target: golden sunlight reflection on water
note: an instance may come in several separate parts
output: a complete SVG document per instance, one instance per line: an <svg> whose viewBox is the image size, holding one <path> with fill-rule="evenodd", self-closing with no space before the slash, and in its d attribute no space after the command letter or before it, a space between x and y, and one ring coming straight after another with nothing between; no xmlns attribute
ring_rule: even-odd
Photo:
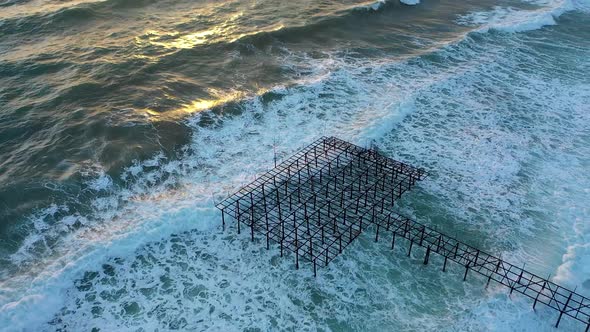
<svg viewBox="0 0 590 332"><path fill-rule="evenodd" d="M166 49L190 49L199 45L223 42L234 42L244 37L261 33L276 31L281 29L285 26L279 23L275 23L265 27L255 27L249 31L245 31L243 26L237 21L245 14L242 12L238 12L219 24L207 29L189 32L169 31L149 30L145 31L144 35L136 37L135 42L139 45L145 45L145 43L150 45L162 47Z"/></svg>
<svg viewBox="0 0 590 332"><path fill-rule="evenodd" d="M198 98L183 104L180 107L162 112L157 111L153 109L145 109L141 110L149 116L150 121L158 121L173 120L171 121L182 119L189 115L194 114L211 109L218 106L262 95L268 91L268 89L260 88L256 92L252 93L245 91L235 90L223 91L215 89L209 89L207 91L211 98Z"/></svg>

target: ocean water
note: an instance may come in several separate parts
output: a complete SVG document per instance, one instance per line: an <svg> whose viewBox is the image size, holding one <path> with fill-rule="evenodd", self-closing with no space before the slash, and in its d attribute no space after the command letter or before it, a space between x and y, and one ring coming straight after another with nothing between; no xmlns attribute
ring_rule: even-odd
<svg viewBox="0 0 590 332"><path fill-rule="evenodd" d="M118 0L92 1L0 0L0 331L162 331L175 330L250 331L306 330L319 331L553 331L557 313L542 307L533 312L531 302L474 276L462 283L460 266L442 274L437 257L425 268L418 250L414 258L363 235L315 279L310 268L294 269L293 261L231 230L223 232L213 203L272 166L274 153L282 158L322 135L334 135L362 145L375 142L386 155L427 169L431 175L403 199L403 213L518 265L527 262L526 269L590 296L590 33L590 4L589 0L343 1L212 1ZM565 318L560 325L562 331L583 331L584 325Z"/></svg>

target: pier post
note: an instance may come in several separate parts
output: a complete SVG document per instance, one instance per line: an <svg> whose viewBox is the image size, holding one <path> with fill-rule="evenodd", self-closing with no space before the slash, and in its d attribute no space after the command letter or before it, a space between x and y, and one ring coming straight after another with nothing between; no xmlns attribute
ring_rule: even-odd
<svg viewBox="0 0 590 332"><path fill-rule="evenodd" d="M573 294L574 293L570 292L569 296L562 310L561 310L557 321L555 327L558 328L559 324L563 314L566 310L571 299Z"/></svg>
<svg viewBox="0 0 590 332"><path fill-rule="evenodd" d="M377 223L376 231L375 242L378 242L379 230L380 225L378 224Z"/></svg>
<svg viewBox="0 0 590 332"><path fill-rule="evenodd" d="M254 241L254 210L252 205L250 212L251 210L251 217L250 221L251 231L251 240Z"/></svg>
<svg viewBox="0 0 590 332"><path fill-rule="evenodd" d="M431 248L430 244L427 248L426 253L425 255L423 264L426 265L428 265L430 252L431 252Z"/></svg>
<svg viewBox="0 0 590 332"><path fill-rule="evenodd" d="M542 294L546 286L547 280L544 280L542 288L540 292L538 292L533 305L533 310L535 310L535 307L538 301L539 296Z"/></svg>
<svg viewBox="0 0 590 332"><path fill-rule="evenodd" d="M465 271L463 279L463 281L466 281L466 279L469 269L469 265L471 264L467 263L467 265L465 267Z"/></svg>
<svg viewBox="0 0 590 332"><path fill-rule="evenodd" d="M240 234L240 212L239 214L240 208L240 203L238 202L240 202L238 199L237 204L237 214L236 212L237 216L236 218L237 220L237 226L238 234Z"/></svg>

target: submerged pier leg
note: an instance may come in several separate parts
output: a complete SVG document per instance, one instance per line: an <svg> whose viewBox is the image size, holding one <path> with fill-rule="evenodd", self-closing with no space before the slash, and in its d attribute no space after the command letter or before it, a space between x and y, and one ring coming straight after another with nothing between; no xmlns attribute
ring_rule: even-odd
<svg viewBox="0 0 590 332"><path fill-rule="evenodd" d="M317 277L317 273L316 262L314 259L313 265L314 273L314 277Z"/></svg>
<svg viewBox="0 0 590 332"><path fill-rule="evenodd" d="M378 242L379 231L379 227L381 226L377 225L376 231L375 242Z"/></svg>
<svg viewBox="0 0 590 332"><path fill-rule="evenodd" d="M239 235L241 233L240 220L240 215L239 210L240 212L240 204L238 199L237 204L237 211L236 215L237 223L237 229Z"/></svg>
<svg viewBox="0 0 590 332"><path fill-rule="evenodd" d="M412 248L414 243L413 238L410 242L410 244L407 256L410 257Z"/></svg>
<svg viewBox="0 0 590 332"><path fill-rule="evenodd" d="M427 248L423 263L425 265L427 265L429 261L429 256L431 251L431 247L430 244Z"/></svg>
<svg viewBox="0 0 590 332"><path fill-rule="evenodd" d="M464 274L463 281L466 281L466 279L469 269L469 262L465 267L465 272Z"/></svg>
<svg viewBox="0 0 590 332"><path fill-rule="evenodd" d="M557 321L555 327L558 328L560 321L564 313L565 312L572 297L573 293L570 293L568 298L562 310L561 310Z"/></svg>
<svg viewBox="0 0 590 332"><path fill-rule="evenodd" d="M251 212L251 221L250 219L251 225L251 241L254 241L254 211L252 207Z"/></svg>

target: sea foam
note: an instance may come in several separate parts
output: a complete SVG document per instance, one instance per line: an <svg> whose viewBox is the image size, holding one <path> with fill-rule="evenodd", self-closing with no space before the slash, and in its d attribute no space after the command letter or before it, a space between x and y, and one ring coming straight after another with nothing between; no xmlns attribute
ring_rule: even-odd
<svg viewBox="0 0 590 332"><path fill-rule="evenodd" d="M420 0L400 0L400 2L406 5L415 6L413 5L418 5L420 2Z"/></svg>
<svg viewBox="0 0 590 332"><path fill-rule="evenodd" d="M579 143L558 128L579 132L587 121L582 112L589 99L588 86L570 86L557 79L549 84L544 76L516 75L517 81L508 72L535 62L535 56L516 52L522 37L500 40L486 34L481 46L470 37L435 53L436 62L421 57L400 62L331 58L313 63L320 76L290 87L278 87L267 94L242 101L240 116L211 115L206 126L199 115L187 120L194 134L181 160L167 160L159 156L132 164L122 176L136 180L127 188L114 188L98 173L96 190L112 190L112 194L95 199L95 217L70 215L61 219L71 224L74 217L86 218L86 226L71 231L31 273L25 273L1 284L0 326L16 329L49 329L66 326L72 329L133 329L137 327L234 330L237 324L268 330L278 326L335 329L343 327L376 329L393 326L428 330L456 326L499 331L508 326L531 326L549 330L550 324L541 324L524 300L509 301L496 287L486 292L478 282L462 284L455 275L443 275L436 269L421 269L419 260L400 259L389 251L363 239L314 281L309 270L292 271L288 260L279 260L275 249L268 252L231 233L221 234L213 202L272 165L273 146L284 156L322 134L335 135L366 145L372 139L393 156L432 169L433 176L404 209L450 232L461 229L473 240L515 262L534 259L546 249L569 247L557 277L568 286L585 266L579 248L585 248L587 230L581 226L588 215L577 209L554 220L554 212L564 213L559 204L545 204L552 195L528 196L528 192L543 192L551 188L568 198L563 178L548 187L538 179L573 165L577 167L575 154L555 148ZM437 212L411 208L427 195L438 197ZM556 261L550 257L532 264L537 271L552 270ZM36 239L40 244L51 225L40 222ZM308 58L292 56L293 67L310 66ZM537 108L513 117L509 111L520 110L529 103ZM55 204L42 217L68 211ZM438 309L432 313L420 309L424 300ZM535 124L528 127L514 119L527 118ZM587 194L577 188L575 197L583 201ZM543 247L532 245L543 235ZM541 309L542 323L550 313ZM569 220L580 220L573 230ZM532 145L552 148L534 150ZM546 169L538 165L553 161Z"/></svg>
<svg viewBox="0 0 590 332"><path fill-rule="evenodd" d="M540 28L557 24L556 19L564 13L573 10L583 8L584 2L581 1L577 2L569 0L558 0L546 4L538 9L530 10L524 10L512 7L495 6L492 11L486 11L474 12L459 16L456 23L469 26L478 26L477 31L486 33L491 30L506 32L521 32L540 29Z"/></svg>

